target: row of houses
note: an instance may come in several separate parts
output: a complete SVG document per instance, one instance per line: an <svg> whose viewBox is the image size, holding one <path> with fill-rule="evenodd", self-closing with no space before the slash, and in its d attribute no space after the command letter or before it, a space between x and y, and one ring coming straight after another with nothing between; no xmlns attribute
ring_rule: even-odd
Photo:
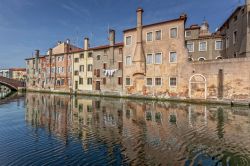
<svg viewBox="0 0 250 166"><path fill-rule="evenodd" d="M241 99L248 100L250 97L250 75L249 71L250 61L250 0L246 0L246 4L238 7L216 32L211 33L209 30L209 25L206 20L200 25L192 25L186 28L187 15L183 14L174 19L147 25L143 25L143 8L137 8L137 23L136 27L124 30L123 33L124 41L117 43L115 39L115 30L109 30L109 44L96 47L90 47L90 42L88 38L84 38L83 48L79 48L71 44L69 39L65 42L60 42L53 48L49 49L46 55L41 55L38 49L34 57L26 59L27 67L27 88L33 90L41 90L71 92L84 93L115 93L121 95L141 95L163 97L194 98L205 99L209 98L214 99Z"/></svg>
<svg viewBox="0 0 250 166"><path fill-rule="evenodd" d="M0 76L13 79L21 81L25 81L26 79L26 68L11 68L7 69L0 69Z"/></svg>

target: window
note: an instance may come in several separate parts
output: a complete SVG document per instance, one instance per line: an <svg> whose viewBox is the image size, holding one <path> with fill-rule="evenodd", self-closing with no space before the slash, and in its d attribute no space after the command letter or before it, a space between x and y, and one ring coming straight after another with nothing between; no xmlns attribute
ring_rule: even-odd
<svg viewBox="0 0 250 166"><path fill-rule="evenodd" d="M222 50L222 40L217 40L219 41L215 41L215 50Z"/></svg>
<svg viewBox="0 0 250 166"><path fill-rule="evenodd" d="M161 64L162 62L162 53L156 53L155 56L155 64Z"/></svg>
<svg viewBox="0 0 250 166"><path fill-rule="evenodd" d="M170 52L170 58L169 59L170 63L174 63L177 62L177 53L175 52Z"/></svg>
<svg viewBox="0 0 250 166"><path fill-rule="evenodd" d="M88 58L91 58L92 56L92 52L89 52L88 54Z"/></svg>
<svg viewBox="0 0 250 166"><path fill-rule="evenodd" d="M74 61L76 63L80 62L79 61L79 58L75 58Z"/></svg>
<svg viewBox="0 0 250 166"><path fill-rule="evenodd" d="M153 62L153 54L147 54L146 63L148 64L152 64Z"/></svg>
<svg viewBox="0 0 250 166"><path fill-rule="evenodd" d="M146 85L148 86L152 86L153 84L153 79L151 78L147 78L146 81Z"/></svg>
<svg viewBox="0 0 250 166"><path fill-rule="evenodd" d="M132 63L131 56L126 56L126 65L131 65Z"/></svg>
<svg viewBox="0 0 250 166"><path fill-rule="evenodd" d="M205 41L201 41L203 42L199 42L199 51L207 51L207 42Z"/></svg>
<svg viewBox="0 0 250 166"><path fill-rule="evenodd" d="M187 46L188 52L194 52L194 43L192 42L187 42Z"/></svg>
<svg viewBox="0 0 250 166"><path fill-rule="evenodd" d="M162 79L160 78L155 78L155 85L158 86L162 85Z"/></svg>
<svg viewBox="0 0 250 166"><path fill-rule="evenodd" d="M172 87L176 87L177 85L177 78L175 77L170 77L169 81L169 85Z"/></svg>
<svg viewBox="0 0 250 166"><path fill-rule="evenodd" d="M82 85L83 83L83 78L80 77L79 80L79 84Z"/></svg>
<svg viewBox="0 0 250 166"><path fill-rule="evenodd" d="M148 40L146 41L152 41L153 39L153 32L148 32L147 35L146 39Z"/></svg>
<svg viewBox="0 0 250 166"><path fill-rule="evenodd" d="M170 31L170 38L177 38L177 28L171 28Z"/></svg>
<svg viewBox="0 0 250 166"><path fill-rule="evenodd" d="M118 69L121 70L122 70L123 66L123 62L118 62Z"/></svg>
<svg viewBox="0 0 250 166"><path fill-rule="evenodd" d="M84 58L84 54L80 54L80 58L83 59Z"/></svg>
<svg viewBox="0 0 250 166"><path fill-rule="evenodd" d="M101 56L99 55L97 55L97 60L100 60L101 58Z"/></svg>
<svg viewBox="0 0 250 166"><path fill-rule="evenodd" d="M236 16L238 15L234 16L234 21L237 21L238 17Z"/></svg>
<svg viewBox="0 0 250 166"><path fill-rule="evenodd" d="M118 77L118 85L122 85L122 77Z"/></svg>
<svg viewBox="0 0 250 166"><path fill-rule="evenodd" d="M78 71L74 71L74 75L76 76L80 74L79 73Z"/></svg>
<svg viewBox="0 0 250 166"><path fill-rule="evenodd" d="M61 72L64 73L64 67L61 67Z"/></svg>
<svg viewBox="0 0 250 166"><path fill-rule="evenodd" d="M107 49L104 50L104 55L107 55Z"/></svg>
<svg viewBox="0 0 250 166"><path fill-rule="evenodd" d="M199 56L198 61L204 61L207 60L203 57L200 57Z"/></svg>
<svg viewBox="0 0 250 166"><path fill-rule="evenodd" d="M79 68L80 72L84 72L84 65L80 65L80 70Z"/></svg>
<svg viewBox="0 0 250 166"><path fill-rule="evenodd" d="M131 45L132 41L132 37L131 36L127 36L125 39L125 44L127 45Z"/></svg>
<svg viewBox="0 0 250 166"><path fill-rule="evenodd" d="M107 64L105 63L103 63L103 69L106 69L107 68Z"/></svg>
<svg viewBox="0 0 250 166"><path fill-rule="evenodd" d="M103 78L103 85L107 84L106 83L106 78Z"/></svg>
<svg viewBox="0 0 250 166"><path fill-rule="evenodd" d="M126 78L126 84L127 86L131 85L131 79L130 78Z"/></svg>
<svg viewBox="0 0 250 166"><path fill-rule="evenodd" d="M226 48L229 48L229 38L227 36L226 41Z"/></svg>
<svg viewBox="0 0 250 166"><path fill-rule="evenodd" d="M92 71L92 64L88 64L88 71Z"/></svg>
<svg viewBox="0 0 250 166"><path fill-rule="evenodd" d="M159 31L155 31L155 40L161 40L162 36L162 34L161 30L157 30Z"/></svg>
<svg viewBox="0 0 250 166"><path fill-rule="evenodd" d="M121 48L119 48L119 54L122 54L123 53L123 49Z"/></svg>
<svg viewBox="0 0 250 166"><path fill-rule="evenodd" d="M87 78L87 83L88 85L92 84L92 78Z"/></svg>
<svg viewBox="0 0 250 166"><path fill-rule="evenodd" d="M237 40L237 31L234 31L233 36L233 44L236 44Z"/></svg>
<svg viewBox="0 0 250 166"><path fill-rule="evenodd" d="M185 37L190 37L191 35L191 31L189 30L187 31L185 31Z"/></svg>
<svg viewBox="0 0 250 166"><path fill-rule="evenodd" d="M96 72L96 77L100 77L100 69L97 69Z"/></svg>

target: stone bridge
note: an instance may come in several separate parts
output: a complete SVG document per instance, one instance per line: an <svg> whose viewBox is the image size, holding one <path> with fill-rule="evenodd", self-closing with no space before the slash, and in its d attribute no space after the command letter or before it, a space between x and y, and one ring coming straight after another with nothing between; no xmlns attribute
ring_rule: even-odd
<svg viewBox="0 0 250 166"><path fill-rule="evenodd" d="M20 89L25 89L26 85L25 87L25 83L20 81L4 77L0 76L0 84L4 85L5 86L6 86L12 90L17 91Z"/></svg>

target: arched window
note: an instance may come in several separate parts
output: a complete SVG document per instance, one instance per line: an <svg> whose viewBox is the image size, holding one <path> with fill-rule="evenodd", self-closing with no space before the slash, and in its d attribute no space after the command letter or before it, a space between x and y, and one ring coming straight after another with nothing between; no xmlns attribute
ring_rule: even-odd
<svg viewBox="0 0 250 166"><path fill-rule="evenodd" d="M100 60L101 58L101 56L99 55L97 55L97 60Z"/></svg>
<svg viewBox="0 0 250 166"><path fill-rule="evenodd" d="M217 56L216 59L219 60L223 59L222 56Z"/></svg>
<svg viewBox="0 0 250 166"><path fill-rule="evenodd" d="M199 56L198 61L204 61L207 60L203 57L200 57Z"/></svg>

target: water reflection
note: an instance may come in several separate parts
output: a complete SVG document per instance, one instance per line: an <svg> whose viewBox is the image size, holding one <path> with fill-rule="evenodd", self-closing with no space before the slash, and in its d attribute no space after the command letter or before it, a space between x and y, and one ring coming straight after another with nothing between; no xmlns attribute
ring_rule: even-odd
<svg viewBox="0 0 250 166"><path fill-rule="evenodd" d="M26 121L35 129L43 129L49 134L64 142L65 147L77 144L81 144L83 150L78 152L77 157L73 160L67 159L72 162L93 164L100 165L107 165L111 164L116 165L126 164L139 165L213 165L250 165L250 125L249 110L239 109L234 109L223 107L169 103L163 102L138 101L104 98L67 96L33 93L26 94ZM77 140L72 143L71 139Z"/></svg>

